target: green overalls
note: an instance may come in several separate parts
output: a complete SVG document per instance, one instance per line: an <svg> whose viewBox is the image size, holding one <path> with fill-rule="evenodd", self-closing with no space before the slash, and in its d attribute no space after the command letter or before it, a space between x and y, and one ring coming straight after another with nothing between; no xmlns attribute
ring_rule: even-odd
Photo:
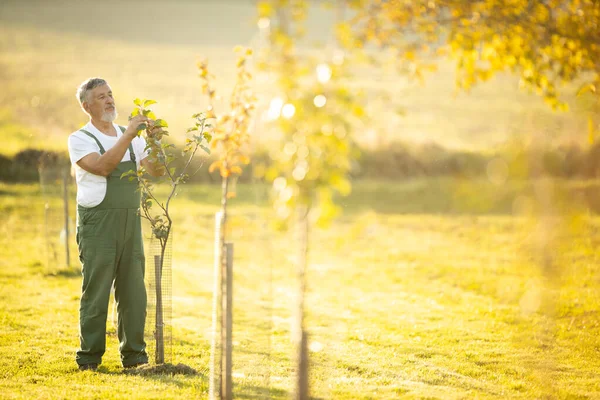
<svg viewBox="0 0 600 400"><path fill-rule="evenodd" d="M76 360L79 365L95 363L100 364L106 346L106 325L110 293L114 282L116 305L117 303L119 350L123 366L128 366L148 361L144 339L144 330L147 300L144 282L145 262L139 212L140 198L136 180L120 179L122 173L136 169L136 158L131 144L129 145L130 161L120 162L107 179L107 188L105 197L99 205L89 208L78 206L77 240L83 275L82 294L80 306L80 349L77 353ZM80 130L95 140L100 150L100 154L104 154L105 150L97 138L87 131Z"/></svg>

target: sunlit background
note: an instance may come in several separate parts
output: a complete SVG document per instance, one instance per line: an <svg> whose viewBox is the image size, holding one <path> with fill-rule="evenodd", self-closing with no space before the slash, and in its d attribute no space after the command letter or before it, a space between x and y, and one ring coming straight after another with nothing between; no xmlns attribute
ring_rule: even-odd
<svg viewBox="0 0 600 400"><path fill-rule="evenodd" d="M308 335L310 395L321 399L462 398L600 398L600 314L600 288L597 245L600 241L599 197L598 96L591 92L576 95L590 71L556 86L568 110L553 107L508 68L466 90L459 88L457 62L444 54L424 56L421 80L415 74L417 63L398 67L399 54L367 42L362 49L342 43L339 25L359 14L344 2L289 2L258 2L247 0L98 1L78 0L3 0L0 4L0 292L0 388L10 398L207 398L213 289L214 213L220 208L221 176L207 169L219 156L219 147L194 162L194 174L173 199L174 233L172 248L172 363L188 364L199 372L194 376L136 377L120 375L115 328L109 314L108 349L100 375L75 374L81 271L75 243L75 186L70 177L43 166L66 160L67 136L88 122L74 95L78 85L88 77L104 77L114 92L121 125L126 125L136 98L157 100L152 110L169 123L170 141L180 149L193 122L192 114L210 110L197 63L207 62L216 94L212 111L221 116L229 112L236 80L236 46L253 49L249 65L256 102L249 123L249 141L244 150L250 161L239 178L231 179L229 236L234 245L233 398L288 398L296 391L294 338L298 265L306 255L305 327ZM304 254L296 211L308 208L308 252ZM70 202L65 222L64 190ZM580 1L598 10L598 1ZM305 35L297 35L300 21Z"/></svg>

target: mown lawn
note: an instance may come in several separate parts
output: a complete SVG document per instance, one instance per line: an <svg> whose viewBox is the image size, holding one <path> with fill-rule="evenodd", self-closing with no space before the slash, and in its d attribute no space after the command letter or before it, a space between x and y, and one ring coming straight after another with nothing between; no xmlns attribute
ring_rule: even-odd
<svg viewBox="0 0 600 400"><path fill-rule="evenodd" d="M311 394L322 399L600 398L599 282L597 245L600 240L600 218L581 211L560 216L534 218L535 212L514 215L511 201L529 191L520 184L500 190L483 182L458 183L451 180L426 180L400 183L357 182L352 196L342 200L346 212L328 230L312 230L307 305L311 355ZM109 317L108 348L99 373L78 372L74 361L77 339L80 277L74 253L70 270L62 261L48 265L43 195L37 185L0 185L0 397L29 399L96 398L207 398L213 275L213 227L219 187L196 185L184 188L174 203L176 230L173 248L172 295L173 353L171 363L182 363L199 371L195 376L134 376L123 374L118 360L115 330ZM231 235L235 242L234 387L235 398L288 398L294 386L290 333L295 277L294 264L296 244L292 235L272 231L264 187L240 185L234 202ZM58 234L60 200L51 198L49 214L51 240ZM467 183L489 206L463 200Z"/></svg>

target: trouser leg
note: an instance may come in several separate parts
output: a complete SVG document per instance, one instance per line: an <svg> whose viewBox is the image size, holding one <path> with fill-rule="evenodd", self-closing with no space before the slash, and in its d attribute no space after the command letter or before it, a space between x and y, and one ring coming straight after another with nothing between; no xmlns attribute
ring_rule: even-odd
<svg viewBox="0 0 600 400"><path fill-rule="evenodd" d="M110 223L104 215L99 214L89 218L83 218L84 221L90 220L90 222L78 228L77 240L79 245L83 276L82 293L80 304L80 348L77 353L76 360L79 365L94 363L100 363L106 347L106 323L109 299L115 271L114 267L116 255L116 248L113 235L106 233L113 231L106 226Z"/></svg>
<svg viewBox="0 0 600 400"><path fill-rule="evenodd" d="M147 300L144 281L145 267L145 262L140 218L135 210L126 210L124 217L126 224L125 238L121 255L117 268L115 280L115 298L117 303L118 321L118 336L120 344L119 349L123 365L125 366L148 361L144 336Z"/></svg>

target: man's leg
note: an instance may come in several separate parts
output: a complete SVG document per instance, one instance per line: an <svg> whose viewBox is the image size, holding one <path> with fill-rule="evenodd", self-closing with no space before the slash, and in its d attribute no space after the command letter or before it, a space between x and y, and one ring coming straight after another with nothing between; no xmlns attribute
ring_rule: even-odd
<svg viewBox="0 0 600 400"><path fill-rule="evenodd" d="M95 211L86 211L87 215L80 217L83 224L78 227L77 240L79 245L83 276L82 293L80 304L80 348L75 359L79 365L100 364L106 345L106 325L109 297L114 276L116 252L113 230L110 225L110 221L104 214L89 214Z"/></svg>
<svg viewBox="0 0 600 400"><path fill-rule="evenodd" d="M135 210L127 210L123 218L126 228L125 238L115 280L115 298L117 303L118 321L118 336L120 343L119 349L123 366L130 366L136 364L149 362L146 350L146 344L144 340L144 331L147 301L144 279L145 269L145 262L140 218Z"/></svg>

